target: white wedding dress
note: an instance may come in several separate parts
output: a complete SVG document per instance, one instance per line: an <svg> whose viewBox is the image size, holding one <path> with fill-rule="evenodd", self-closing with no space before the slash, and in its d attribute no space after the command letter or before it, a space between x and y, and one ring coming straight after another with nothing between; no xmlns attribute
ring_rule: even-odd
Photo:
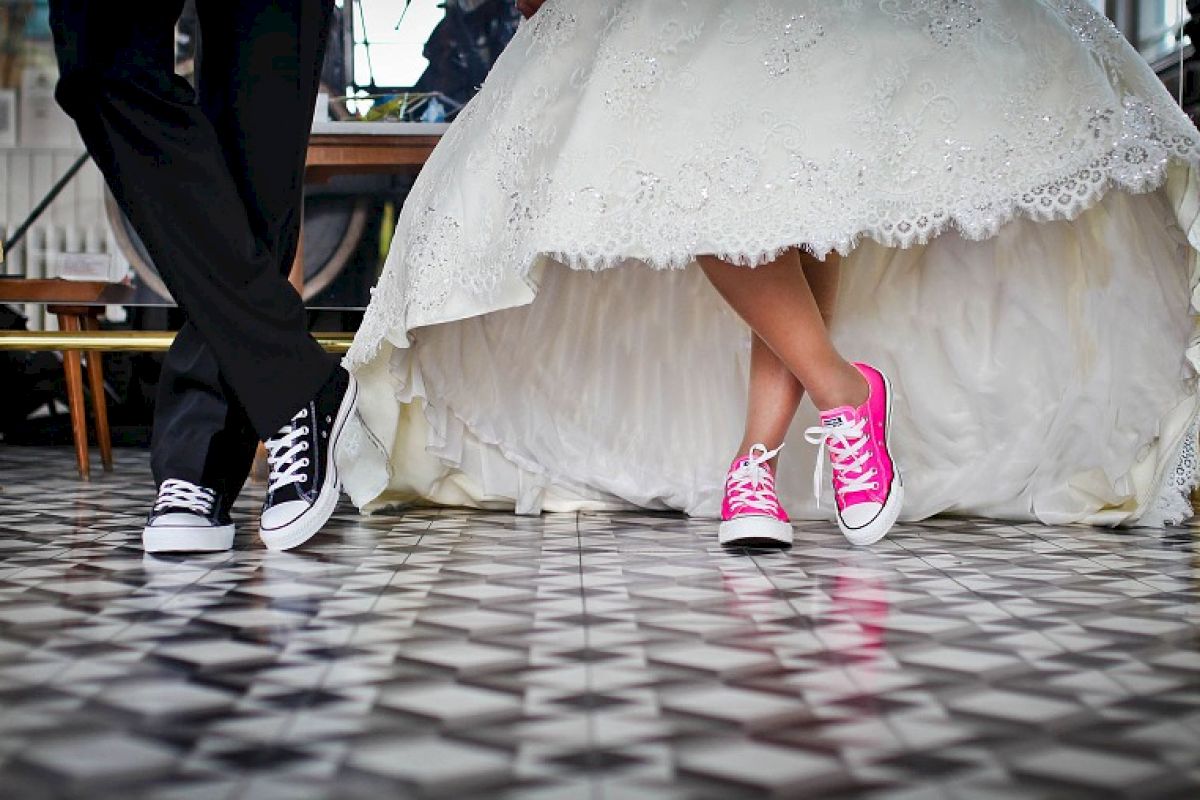
<svg viewBox="0 0 1200 800"><path fill-rule="evenodd" d="M1138 55L1103 17L1081 0L550 0L518 34L430 159L403 209L388 262L346 362L363 386L359 419L338 454L352 500L365 510L412 501L537 511L637 507L716 515L726 467L742 434L749 350L747 329L718 298L693 260L714 253L752 268L790 247L845 255L834 333L842 354L885 369L898 391L893 449L907 480L905 520L950 512L1049 522L1158 525L1187 518L1196 472L1198 342L1193 292L1198 282L1200 136ZM831 517L811 494L814 452L799 434L816 416L806 401L784 451L779 489L793 517Z"/></svg>

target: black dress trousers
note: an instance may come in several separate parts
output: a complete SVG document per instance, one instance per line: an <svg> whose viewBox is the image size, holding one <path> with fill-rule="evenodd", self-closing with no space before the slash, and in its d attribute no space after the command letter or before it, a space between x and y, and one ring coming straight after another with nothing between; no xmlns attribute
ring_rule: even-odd
<svg viewBox="0 0 1200 800"><path fill-rule="evenodd" d="M302 301L286 279L297 247L302 207L303 164L334 0L197 0L200 31L197 90L174 74L174 28L184 0L51 0L51 20L61 73L57 99L76 122L87 147L188 320L165 359L156 409L152 460L156 481L179 477L216 489L226 506L233 502L249 471L256 442L274 434L330 377L338 363L309 336Z"/></svg>

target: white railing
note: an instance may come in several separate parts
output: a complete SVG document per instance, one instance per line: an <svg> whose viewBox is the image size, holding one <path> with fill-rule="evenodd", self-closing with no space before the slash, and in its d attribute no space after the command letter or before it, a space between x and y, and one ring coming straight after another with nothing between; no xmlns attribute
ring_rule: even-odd
<svg viewBox="0 0 1200 800"><path fill-rule="evenodd" d="M95 165L89 162L31 228L22 241L6 254L1 268L6 275L24 275L31 278L58 277L83 261L72 254L89 254L88 263L94 269L98 256L108 256L112 278L125 271L124 259L109 228L105 211L103 179ZM6 236L16 228L81 154L82 150L17 148L0 148L0 235ZM53 328L54 318L47 318L42 307L30 304L25 310L33 329Z"/></svg>

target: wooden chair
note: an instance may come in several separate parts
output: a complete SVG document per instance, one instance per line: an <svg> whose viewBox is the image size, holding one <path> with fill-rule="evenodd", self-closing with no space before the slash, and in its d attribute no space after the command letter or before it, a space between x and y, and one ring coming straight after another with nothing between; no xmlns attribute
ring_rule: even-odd
<svg viewBox="0 0 1200 800"><path fill-rule="evenodd" d="M43 279L0 278L0 303L46 303L48 312L56 316L60 330L67 332L99 331L99 318L107 304L124 304L131 301L134 291L124 284ZM83 371L83 354L78 350L64 350L64 367L74 444L80 477L90 478L90 465ZM88 380L97 439L104 471L113 470L113 458L103 374L102 355L97 351L87 351Z"/></svg>

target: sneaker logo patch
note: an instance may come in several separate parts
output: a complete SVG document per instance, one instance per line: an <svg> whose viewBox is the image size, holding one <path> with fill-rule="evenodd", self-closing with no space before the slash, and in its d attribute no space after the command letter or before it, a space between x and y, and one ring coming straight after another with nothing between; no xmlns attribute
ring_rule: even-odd
<svg viewBox="0 0 1200 800"><path fill-rule="evenodd" d="M825 427L830 428L837 428L846 426L848 423L843 415L834 416L828 417L823 420Z"/></svg>

